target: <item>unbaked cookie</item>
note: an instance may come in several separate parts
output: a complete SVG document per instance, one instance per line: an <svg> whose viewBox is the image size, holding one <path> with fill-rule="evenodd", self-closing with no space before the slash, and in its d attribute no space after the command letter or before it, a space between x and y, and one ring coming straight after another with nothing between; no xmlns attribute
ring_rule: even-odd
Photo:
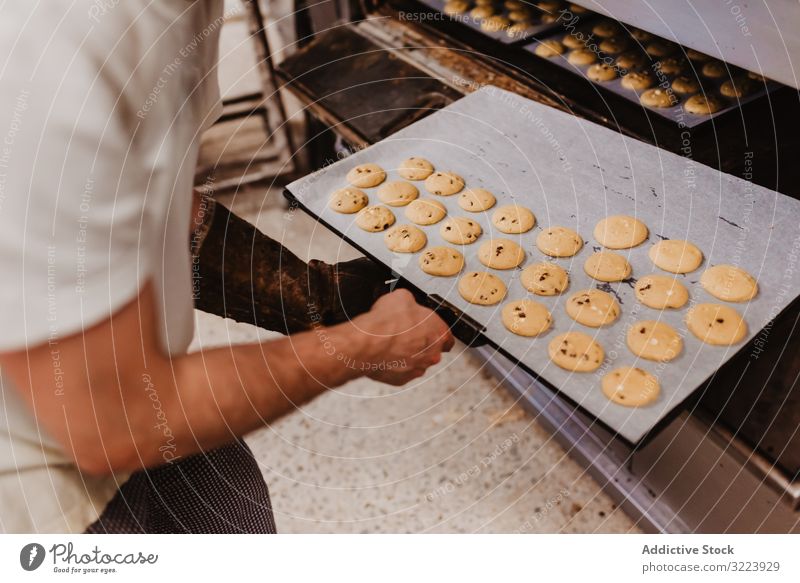
<svg viewBox="0 0 800 583"><path fill-rule="evenodd" d="M442 277L446 277L454 275L460 272L464 266L464 258L462 254L455 249L444 246L437 246L426 249L420 256L419 264L422 271L430 275Z"/></svg>
<svg viewBox="0 0 800 583"><path fill-rule="evenodd" d="M349 214L356 213L368 205L368 197L364 192L357 188L351 187L346 187L337 190L331 195L329 207L333 210L340 213Z"/></svg>
<svg viewBox="0 0 800 583"><path fill-rule="evenodd" d="M606 63L595 63L587 71L587 75L592 81L599 82L605 82L613 80L617 77L617 72L616 68Z"/></svg>
<svg viewBox="0 0 800 583"><path fill-rule="evenodd" d="M624 256L616 253L600 251L590 256L586 261L584 265L584 269L587 274L594 279L605 282L615 282L624 280L630 277L632 270L631 265Z"/></svg>
<svg viewBox="0 0 800 583"><path fill-rule="evenodd" d="M621 83L624 88L635 91L641 91L653 86L655 82L653 76L646 71L632 71L623 77Z"/></svg>
<svg viewBox="0 0 800 583"><path fill-rule="evenodd" d="M689 296L687 288L679 281L673 277L653 274L639 278L635 286L635 293L637 300L646 306L655 309L677 309L682 307L687 303Z"/></svg>
<svg viewBox="0 0 800 583"><path fill-rule="evenodd" d="M449 0L444 4L443 9L444 13L450 15L459 15L465 13L469 8L470 4L465 0Z"/></svg>
<svg viewBox="0 0 800 583"><path fill-rule="evenodd" d="M556 257L569 257L573 256L579 252L583 246L583 239L574 231L566 227L556 226L544 230L537 236L536 243L537 248L543 253L549 256Z"/></svg>
<svg viewBox="0 0 800 583"><path fill-rule="evenodd" d="M642 53L637 50L633 50L620 55L616 60L616 64L621 68L627 70L634 70L643 67L647 61L647 57Z"/></svg>
<svg viewBox="0 0 800 583"><path fill-rule="evenodd" d="M521 246L515 242L508 239L490 239L482 244L478 251L478 258L481 263L486 266L495 269L505 270L514 268L520 265L525 259L525 253Z"/></svg>
<svg viewBox="0 0 800 583"><path fill-rule="evenodd" d="M608 293L594 289L588 289L573 294L567 301L566 308L567 314L577 322L590 327L600 327L613 323L620 316L620 307L616 300Z"/></svg>
<svg viewBox="0 0 800 583"><path fill-rule="evenodd" d="M403 181L390 181L383 184L377 189L377 196L381 201L390 206L404 206L408 204L419 196L419 191L413 184Z"/></svg>
<svg viewBox="0 0 800 583"><path fill-rule="evenodd" d="M599 368L605 357L603 347L584 332L568 332L555 337L548 345L548 353L551 360L558 366L566 370L577 372L590 372Z"/></svg>
<svg viewBox="0 0 800 583"><path fill-rule="evenodd" d="M439 201L428 199L415 199L405 208L405 214L408 219L419 225L431 225L439 222L446 216L447 212L446 207Z"/></svg>
<svg viewBox="0 0 800 583"><path fill-rule="evenodd" d="M731 345L740 342L747 333L747 325L736 310L724 305L706 303L708 304L698 304L689 310L686 317L686 323L688 328L697 338L706 343L714 345Z"/></svg>
<svg viewBox="0 0 800 583"><path fill-rule="evenodd" d="M700 84L696 79L688 76L677 76L672 82L672 88L677 94L688 95L696 93L700 90Z"/></svg>
<svg viewBox="0 0 800 583"><path fill-rule="evenodd" d="M612 55L618 54L624 51L629 45L629 41L623 37L609 37L600 42L599 49L603 52Z"/></svg>
<svg viewBox="0 0 800 583"><path fill-rule="evenodd" d="M700 282L705 291L719 299L730 302L742 302L751 300L758 292L758 285L756 279L746 271L735 266L722 264L712 267L705 271L701 277Z"/></svg>
<svg viewBox="0 0 800 583"><path fill-rule="evenodd" d="M451 172L437 172L430 175L425 181L425 188L434 195L449 196L458 193L463 189L465 183L463 177Z"/></svg>
<svg viewBox="0 0 800 583"><path fill-rule="evenodd" d="M643 92L640 97L640 102L647 107L660 108L667 108L677 104L680 100L674 94L660 88L652 88Z"/></svg>
<svg viewBox="0 0 800 583"><path fill-rule="evenodd" d="M554 57L562 54L565 52L565 48L562 43L554 39L548 39L540 42L536 47L534 53L538 56L546 58Z"/></svg>
<svg viewBox="0 0 800 583"><path fill-rule="evenodd" d="M702 66L701 73L706 77L714 79L718 79L726 76L728 72L726 65L721 61L713 60L708 62L707 62Z"/></svg>
<svg viewBox="0 0 800 583"><path fill-rule="evenodd" d="M683 346L682 338L676 330L668 324L654 320L638 321L628 329L626 340L629 348L633 354L646 359L661 362L671 361L681 353Z"/></svg>
<svg viewBox="0 0 800 583"><path fill-rule="evenodd" d="M567 57L568 62L574 65L581 66L585 66L594 63L597 59L596 54L590 50L585 48L581 48L570 51Z"/></svg>
<svg viewBox="0 0 800 583"><path fill-rule="evenodd" d="M594 230L594 237L600 244L608 248L615 249L625 249L634 247L640 244L648 238L648 230L645 224L633 217L625 215L614 215L606 218L598 222Z"/></svg>
<svg viewBox="0 0 800 583"><path fill-rule="evenodd" d="M459 196L458 203L461 208L470 212L481 212L487 210L495 205L496 199L490 191L482 188L466 189Z"/></svg>
<svg viewBox="0 0 800 583"><path fill-rule="evenodd" d="M482 227L474 220L462 217L452 217L442 224L440 228L440 233L443 239L451 243L463 245L473 243L479 238L482 233Z"/></svg>
<svg viewBox="0 0 800 583"><path fill-rule="evenodd" d="M520 336L531 337L537 336L547 331L552 326L552 317L548 309L541 303L528 299L523 299L510 302L503 307L501 315L502 322L509 331Z"/></svg>
<svg viewBox="0 0 800 583"><path fill-rule="evenodd" d="M398 253L415 253L424 247L427 242L427 238L424 232L416 226L410 225L397 225L388 230L384 237L385 244L389 250Z"/></svg>
<svg viewBox="0 0 800 583"><path fill-rule="evenodd" d="M470 272L465 275L459 280L458 289L461 296L468 302L479 305L492 305L501 301L506 295L506 287L502 280L493 274L486 272Z"/></svg>
<svg viewBox="0 0 800 583"><path fill-rule="evenodd" d="M620 405L630 407L638 407L645 406L657 400L660 393L660 385L655 376L639 368L633 367L619 367L604 375L601 382L601 387L604 395L611 401Z"/></svg>
<svg viewBox="0 0 800 583"><path fill-rule="evenodd" d="M415 157L410 157L402 162L398 169L398 173L403 179L416 181L423 180L429 177L433 173L434 168L431 162L423 158ZM456 1L463 1L461 0L453 0Z"/></svg>
<svg viewBox="0 0 800 583"><path fill-rule="evenodd" d="M488 32L497 32L508 28L511 24L510 20L504 16L500 15L494 15L484 19L481 23L481 28Z"/></svg>
<svg viewBox="0 0 800 583"><path fill-rule="evenodd" d="M560 294L567 289L569 282L568 272L554 263L546 262L542 262L526 267L522 272L520 278L521 284L529 291L540 296L552 296Z"/></svg>
<svg viewBox="0 0 800 583"><path fill-rule="evenodd" d="M492 222L497 229L506 234L519 234L524 233L532 229L535 224L535 216L529 209L515 204L499 207L494 213L492 217Z"/></svg>
<svg viewBox="0 0 800 583"><path fill-rule="evenodd" d="M664 240L651 247L648 253L650 259L656 266L665 271L679 274L688 273L698 268L701 264L703 260L703 255L699 248L690 242L682 240Z"/></svg>
<svg viewBox="0 0 800 583"><path fill-rule="evenodd" d="M383 206L368 206L361 210L356 217L356 224L365 231L374 232L382 231L387 229L395 223L395 217L391 210Z"/></svg>
<svg viewBox="0 0 800 583"><path fill-rule="evenodd" d="M386 173L379 165L372 163L361 164L351 169L346 176L346 180L352 185L359 188L367 188L376 186L384 181L386 177Z"/></svg>
<svg viewBox="0 0 800 583"><path fill-rule="evenodd" d="M687 99L684 105L684 108L688 113L696 115L707 115L718 112L722 108L722 104L719 99L712 95L708 94L696 94Z"/></svg>

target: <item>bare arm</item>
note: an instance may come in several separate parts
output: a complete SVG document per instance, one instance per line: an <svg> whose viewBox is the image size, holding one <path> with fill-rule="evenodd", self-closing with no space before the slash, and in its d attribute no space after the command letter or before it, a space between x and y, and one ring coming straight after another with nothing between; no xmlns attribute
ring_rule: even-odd
<svg viewBox="0 0 800 583"><path fill-rule="evenodd" d="M149 284L139 296L108 320L82 333L63 339L59 344L64 383L63 389L57 391L48 344L0 356L0 365L12 378L45 430L57 439L85 472L98 474L158 465L176 458L217 446L256 428L314 397L326 388L340 385L382 362L389 368L369 375L397 385L422 375L427 367L439 361L441 351L453 346L448 327L432 312L416 304L408 292L400 291L382 297L370 312L341 325L317 329L276 341L217 349L171 358L160 352L156 328L156 309Z"/></svg>

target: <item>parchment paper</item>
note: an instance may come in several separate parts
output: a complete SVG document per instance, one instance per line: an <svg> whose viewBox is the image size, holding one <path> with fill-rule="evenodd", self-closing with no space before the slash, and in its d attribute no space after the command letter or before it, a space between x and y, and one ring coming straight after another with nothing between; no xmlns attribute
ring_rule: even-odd
<svg viewBox="0 0 800 583"><path fill-rule="evenodd" d="M427 293L437 293L487 327L486 337L631 442L635 442L745 345L718 347L703 344L688 332L683 321L692 302L718 302L697 283L703 270L712 265L730 263L746 269L758 279L761 293L750 303L729 304L743 315L749 327L748 340L760 333L762 341L782 342L761 329L793 300L800 289L800 203L788 197L635 140L605 128L493 87L485 87L369 148L295 182L287 187L307 208ZM492 271L507 283L509 292L503 303L488 308L469 304L457 294L457 277L437 278L424 274L417 265L419 254L393 254L384 247L383 233L366 233L354 225L354 215L337 214L326 207L331 191L346 185L345 173L358 163L375 162L387 169L390 179L399 179L394 169L408 156L425 156L440 170L452 170L465 178L467 187L486 187L498 197L498 206L512 202L529 207L538 218L534 230L519 236L503 235L491 226L491 213L467 213L457 206L457 196L437 197L426 193L421 182L416 183L424 197L436 198L447 206L449 216L470 216L481 224L485 232L476 243L462 247L467 263L464 271L486 270L477 259L478 246L492 236L519 240L528 255L522 267L547 259L534 245L536 236L548 225L565 225L578 231L587 243L576 257L555 261L570 272L570 287L564 295L552 298L533 297L519 283L520 270ZM584 274L583 263L599 246L591 236L596 222L612 214L630 214L644 221L650 229L650 239L638 247L624 252L633 268L633 278L659 272L646 255L651 245L664 238L690 240L701 248L706 258L698 271L680 277L690 291L690 303L684 309L663 312L645 307L635 300L632 281L601 285ZM609 402L600 391L601 375L621 365L636 365L659 377L662 394L654 404L634 410ZM638 359L626 348L625 335L629 326L640 319L664 320L684 335L684 352L666 365ZM546 346L555 335L573 329L595 336L607 353L602 369L592 373L569 373L549 362ZM598 330L581 326L567 316L563 304L573 292L597 286L617 294L623 313L615 324ZM530 296L548 306L554 317L554 329L536 339L521 338L505 330L499 313L506 301ZM427 233L429 246L448 244L439 236L439 225L420 227ZM400 223L408 223L401 207L393 209ZM372 204L380 204L374 189L366 189ZM741 160L743 173L753 159ZM687 130L687 148L691 148L691 135Z"/></svg>

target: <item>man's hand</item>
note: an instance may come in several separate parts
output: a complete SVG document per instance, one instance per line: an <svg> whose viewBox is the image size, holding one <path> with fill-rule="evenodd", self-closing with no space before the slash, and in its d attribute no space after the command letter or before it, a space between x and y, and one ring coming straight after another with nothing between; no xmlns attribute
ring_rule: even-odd
<svg viewBox="0 0 800 583"><path fill-rule="evenodd" d="M370 340L378 349L372 358L372 362L364 363L373 369L367 376L376 380L397 386L402 385L423 375L428 367L440 362L442 351L447 352L453 347L454 339L447 325L433 311L418 304L411 293L406 290L399 290L382 297L377 301L369 312L353 320L352 324L362 333L368 335Z"/></svg>

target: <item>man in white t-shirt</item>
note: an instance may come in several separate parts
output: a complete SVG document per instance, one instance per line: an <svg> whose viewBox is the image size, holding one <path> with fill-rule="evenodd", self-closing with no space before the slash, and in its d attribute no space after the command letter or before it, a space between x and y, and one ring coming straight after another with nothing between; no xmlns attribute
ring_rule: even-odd
<svg viewBox="0 0 800 583"><path fill-rule="evenodd" d="M239 438L322 392L373 369L376 380L399 385L424 373L453 342L444 322L402 290L379 297L375 268L362 260L331 266L316 262L304 263L223 208L192 194L199 136L217 117L220 106L216 74L219 29L224 20L221 0L47 1L11 0L0 5L0 306L0 532L274 532L269 500L258 469ZM202 308L292 334L288 339L184 354L193 335L193 300Z"/></svg>

